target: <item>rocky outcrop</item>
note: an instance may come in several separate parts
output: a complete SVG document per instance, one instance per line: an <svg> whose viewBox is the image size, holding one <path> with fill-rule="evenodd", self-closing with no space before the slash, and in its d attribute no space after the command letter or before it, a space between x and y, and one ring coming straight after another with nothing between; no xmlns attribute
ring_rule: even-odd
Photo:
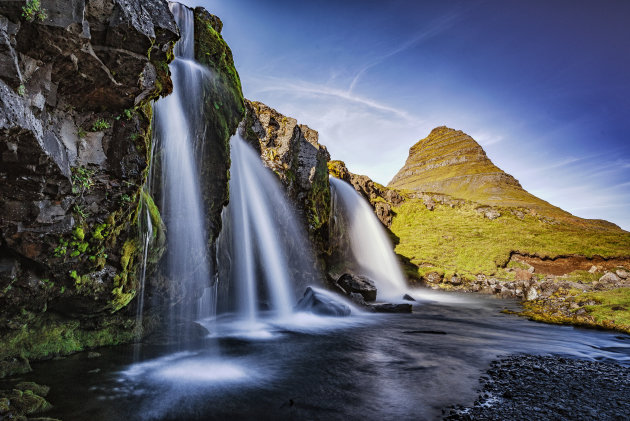
<svg viewBox="0 0 630 421"><path fill-rule="evenodd" d="M328 168L330 175L345 181L352 185L373 207L378 218L386 227L390 227L394 216L392 207L400 205L405 199L403 195L395 189L385 187L373 181L368 177L364 175L357 175L350 172L347 168L344 162L336 160L328 162Z"/></svg>
<svg viewBox="0 0 630 421"><path fill-rule="evenodd" d="M138 209L148 205L157 228L161 226L160 216L150 197L142 193L149 161L151 112L150 101L171 91L168 63L179 31L165 1L142 2L133 0L77 0L70 2L44 2L46 19L29 22L22 15L23 2L2 2L0 8L0 115L0 340L3 344L0 359L19 353L27 357L42 357L56 352L65 353L82 347L113 343L131 337L125 317L110 316L126 306L137 293L140 255L136 229ZM153 243L152 261L157 261L164 246L164 235L156 233Z"/></svg>
<svg viewBox="0 0 630 421"><path fill-rule="evenodd" d="M288 193L304 217L317 250L320 254L327 251L328 220L330 212L330 194L327 164L330 158L326 147L318 143L318 133L307 126L298 124L295 119L283 115L271 108L259 102L246 101L246 117L240 130L241 135L260 153L265 166L274 171L286 188Z"/></svg>
<svg viewBox="0 0 630 421"><path fill-rule="evenodd" d="M51 389L47 386L31 382L25 382L23 381L13 385L11 390L0 390L0 415L5 419L21 419L26 420L26 417L40 414L49 410L53 407L45 398ZM37 418L40 419L50 419L48 418Z"/></svg>

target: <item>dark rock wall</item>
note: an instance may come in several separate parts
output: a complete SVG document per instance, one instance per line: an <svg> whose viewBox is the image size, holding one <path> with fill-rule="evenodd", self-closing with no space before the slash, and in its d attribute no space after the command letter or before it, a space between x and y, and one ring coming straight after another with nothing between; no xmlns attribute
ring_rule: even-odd
<svg viewBox="0 0 630 421"><path fill-rule="evenodd" d="M128 320L115 314L129 303L137 291L141 247L138 243L137 215L143 196L140 191L146 179L150 147L151 100L170 92L171 85L168 67L178 30L165 0L76 0L64 2L43 0L41 4L47 18L30 22L22 16L23 1L0 2L0 343L0 360L19 353L27 357L40 357L129 339L130 332Z"/></svg>

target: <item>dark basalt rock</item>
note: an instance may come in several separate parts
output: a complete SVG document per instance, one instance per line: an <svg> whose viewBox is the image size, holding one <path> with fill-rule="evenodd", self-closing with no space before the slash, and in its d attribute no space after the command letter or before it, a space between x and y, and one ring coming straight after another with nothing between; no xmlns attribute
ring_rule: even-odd
<svg viewBox="0 0 630 421"><path fill-rule="evenodd" d="M348 306L327 293L315 290L308 286L303 297L298 302L295 307L295 310L300 311L308 311L318 315L343 317L351 315L351 310Z"/></svg>
<svg viewBox="0 0 630 421"><path fill-rule="evenodd" d="M230 158L229 140L236 132L239 124L245 116L245 108L240 79L235 67L231 50L220 33L223 26L221 20L198 6L194 9L195 25L195 59L209 69L213 76L203 91L204 109L194 111L204 118L204 123L194 126L201 128L199 135L200 141L195 144L196 153L200 158L201 183L200 188L203 193L207 226L210 234L211 247L221 231L221 214L223 207L227 205L229 196L228 182L229 178Z"/></svg>
<svg viewBox="0 0 630 421"><path fill-rule="evenodd" d="M22 16L23 2L9 1L0 3L0 341L0 361L21 354L29 358L71 352L87 344L104 345L133 337L128 319L110 316L129 304L138 289L138 275L141 250L137 238L137 211L149 201L141 193L147 171L150 147L151 100L170 92L169 62L178 31L166 1L112 0L73 0L68 2L42 1L47 17L44 21L27 22ZM156 262L164 248L164 234L159 232L152 244L151 261ZM159 212L153 207L154 226L161 227Z"/></svg>
<svg viewBox="0 0 630 421"><path fill-rule="evenodd" d="M412 313L412 305L405 303L398 304L390 303L378 303L376 304L369 304L367 308L374 312L381 313Z"/></svg>
<svg viewBox="0 0 630 421"><path fill-rule="evenodd" d="M358 293L362 295L365 301L376 301L377 290L373 281L367 277L361 275L343 274L337 281L338 285L342 287L347 293Z"/></svg>

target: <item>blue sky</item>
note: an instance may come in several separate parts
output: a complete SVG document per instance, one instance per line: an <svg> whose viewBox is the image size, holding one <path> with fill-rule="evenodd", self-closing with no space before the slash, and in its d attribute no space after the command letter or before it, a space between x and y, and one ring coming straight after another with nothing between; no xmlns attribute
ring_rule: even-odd
<svg viewBox="0 0 630 421"><path fill-rule="evenodd" d="M344 160L352 172L368 175L385 185L405 162L410 147L439 124L459 129L476 138L497 166L516 177L528 191L580 217L607 219L630 231L630 0L429 1L324 1L198 0L185 3L204 6L224 21L223 35L231 47L247 98L265 103L319 131L321 143L327 146L333 158Z"/></svg>

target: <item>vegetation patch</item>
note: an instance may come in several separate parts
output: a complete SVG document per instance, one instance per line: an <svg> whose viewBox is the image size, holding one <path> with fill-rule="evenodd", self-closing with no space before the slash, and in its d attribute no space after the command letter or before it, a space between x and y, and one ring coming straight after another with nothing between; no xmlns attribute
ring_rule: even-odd
<svg viewBox="0 0 630 421"><path fill-rule="evenodd" d="M48 17L46 10L41 7L40 0L27 0L26 5L22 7L22 16L29 22L33 22L36 20L40 21L44 21Z"/></svg>
<svg viewBox="0 0 630 421"><path fill-rule="evenodd" d="M535 215L524 215L522 219L510 212L501 212L502 216L493 220L486 218L475 210L475 205L471 203L453 207L439 204L430 212L420 199L408 199L399 206L393 208L395 215L390 229L397 238L396 252L405 257L418 267L421 275L437 269L454 271L458 273L495 275L510 262L511 253L515 251L525 254L553 257L574 254L589 257L597 256L610 257L627 255L630 248L630 233L616 229L607 230L600 227L587 227L564 222L550 224Z"/></svg>
<svg viewBox="0 0 630 421"><path fill-rule="evenodd" d="M103 131L110 128L112 126L107 121L102 118L98 118L93 124L91 129L94 133L95 132Z"/></svg>
<svg viewBox="0 0 630 421"><path fill-rule="evenodd" d="M560 291L549 299L543 300L527 301L523 303L524 309L520 314L534 320L548 323L561 324L568 324L609 329L630 333L630 288L619 288L610 290L595 292L583 292L578 290Z"/></svg>

